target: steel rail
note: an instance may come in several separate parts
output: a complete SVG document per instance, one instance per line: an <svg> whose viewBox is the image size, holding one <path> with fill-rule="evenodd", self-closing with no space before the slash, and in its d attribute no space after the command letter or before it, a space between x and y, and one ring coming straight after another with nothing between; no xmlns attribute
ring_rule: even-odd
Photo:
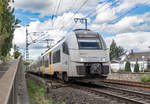
<svg viewBox="0 0 150 104"><path fill-rule="evenodd" d="M124 85L132 87L141 88L146 89L150 89L150 83L146 83L134 82L129 81L117 80L105 80L101 82L108 84L106 83L110 84L109 83L111 84Z"/></svg>
<svg viewBox="0 0 150 104"><path fill-rule="evenodd" d="M120 100L121 100L121 101L130 103L139 104L148 104L150 103L146 103L142 101L136 99L138 98L134 97L136 98L131 98L127 96L120 95L116 93L109 91L109 89L105 90L107 89L94 88L84 87L86 86L82 87L84 86L79 86L76 85L72 87L76 89L82 89L80 90L86 91L91 93L95 93L93 94L100 96L109 97L111 99L115 98L117 100L115 101Z"/></svg>
<svg viewBox="0 0 150 104"><path fill-rule="evenodd" d="M73 89L78 89L91 93L95 95L102 96L112 100L112 99L116 99L114 101L122 102L124 103L145 104L149 104L150 102L150 94L146 93L144 93L137 91L130 90L123 88L125 89L121 88L118 88L107 85L103 84L105 85L100 85L96 84L97 85L93 86L94 84L91 84L79 82L75 83L65 84L57 80L48 80L47 78L43 78L39 76L35 76L38 78L33 78L32 76L32 79L37 79L36 81L40 79L40 80L44 80L40 82L44 82L48 87L47 88L48 93L50 89L48 88L53 88L66 87L64 86L75 88ZM144 98L144 100L141 100L141 98ZM101 86L103 87L100 87Z"/></svg>

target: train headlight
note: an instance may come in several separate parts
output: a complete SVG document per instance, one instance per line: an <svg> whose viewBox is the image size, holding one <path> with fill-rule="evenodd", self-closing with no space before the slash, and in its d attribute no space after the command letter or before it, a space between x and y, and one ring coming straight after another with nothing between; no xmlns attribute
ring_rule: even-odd
<svg viewBox="0 0 150 104"><path fill-rule="evenodd" d="M83 62L83 58L81 58L80 61Z"/></svg>
<svg viewBox="0 0 150 104"><path fill-rule="evenodd" d="M104 58L102 58L102 61L106 61L106 59Z"/></svg>

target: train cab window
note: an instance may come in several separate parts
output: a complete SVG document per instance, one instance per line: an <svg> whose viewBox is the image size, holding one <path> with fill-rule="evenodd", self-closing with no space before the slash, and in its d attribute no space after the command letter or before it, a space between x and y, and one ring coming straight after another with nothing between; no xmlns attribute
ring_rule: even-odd
<svg viewBox="0 0 150 104"><path fill-rule="evenodd" d="M63 53L67 54L68 55L69 55L69 51L68 46L66 42L65 41L62 45L63 49Z"/></svg>
<svg viewBox="0 0 150 104"><path fill-rule="evenodd" d="M101 45L102 47L100 40L97 38L78 38L78 41L79 49L102 49L102 48Z"/></svg>
<svg viewBox="0 0 150 104"><path fill-rule="evenodd" d="M53 53L53 63L59 63L60 62L60 58L61 54L60 56L60 50L59 50Z"/></svg>

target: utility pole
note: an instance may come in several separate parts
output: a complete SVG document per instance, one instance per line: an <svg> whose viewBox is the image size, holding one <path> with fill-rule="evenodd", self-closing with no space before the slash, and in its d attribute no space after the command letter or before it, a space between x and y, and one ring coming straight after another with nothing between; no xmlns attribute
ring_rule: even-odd
<svg viewBox="0 0 150 104"><path fill-rule="evenodd" d="M75 23L77 23L79 20L81 24L82 23L83 23L84 20L85 26L86 31L87 29L87 18L74 18Z"/></svg>
<svg viewBox="0 0 150 104"><path fill-rule="evenodd" d="M28 45L29 47L28 38L28 30L26 26L26 61L29 60L29 54Z"/></svg>

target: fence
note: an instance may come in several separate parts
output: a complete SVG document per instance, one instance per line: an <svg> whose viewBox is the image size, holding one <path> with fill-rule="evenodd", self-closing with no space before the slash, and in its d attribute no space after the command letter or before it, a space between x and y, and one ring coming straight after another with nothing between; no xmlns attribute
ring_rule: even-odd
<svg viewBox="0 0 150 104"><path fill-rule="evenodd" d="M23 58L19 57L18 60L17 60L10 66L8 70L3 76L0 80L0 104L29 104L28 100L26 84L24 72L24 69L22 59Z"/></svg>

